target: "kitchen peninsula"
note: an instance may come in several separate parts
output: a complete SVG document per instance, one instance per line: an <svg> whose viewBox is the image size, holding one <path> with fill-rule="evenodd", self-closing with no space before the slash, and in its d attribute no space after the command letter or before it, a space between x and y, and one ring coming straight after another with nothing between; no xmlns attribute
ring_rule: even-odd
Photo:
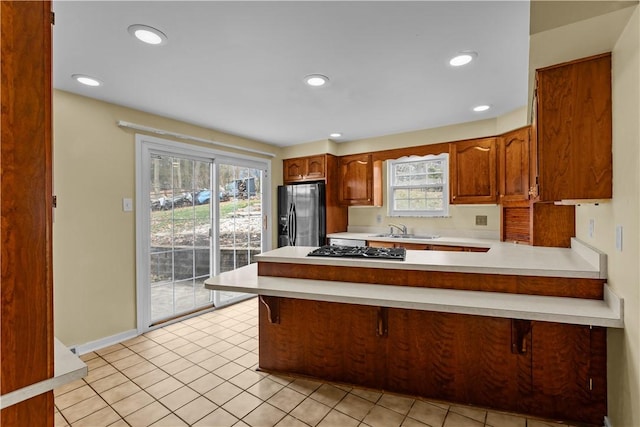
<svg viewBox="0 0 640 427"><path fill-rule="evenodd" d="M405 261L307 257L310 247L285 247L259 255L258 263L208 279L207 288L260 294L260 369L313 377L333 381L563 420L598 425L606 414L606 327L622 327L622 302L606 286L606 256L573 239L571 248L543 248L499 242L488 243L488 252L407 251Z"/></svg>

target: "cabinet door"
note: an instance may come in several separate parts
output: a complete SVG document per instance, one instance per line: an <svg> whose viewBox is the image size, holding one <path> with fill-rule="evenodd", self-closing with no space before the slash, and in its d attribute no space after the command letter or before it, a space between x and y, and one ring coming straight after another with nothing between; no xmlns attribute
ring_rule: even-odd
<svg viewBox="0 0 640 427"><path fill-rule="evenodd" d="M367 246L377 248L393 248L395 247L394 243L390 242L378 241L367 241Z"/></svg>
<svg viewBox="0 0 640 427"><path fill-rule="evenodd" d="M293 159L287 159L283 160L283 168L284 182L299 181L303 179L305 172L305 158L295 158Z"/></svg>
<svg viewBox="0 0 640 427"><path fill-rule="evenodd" d="M325 178L325 173L326 168L324 155L317 156L311 156L306 159L306 172L303 177L308 180L317 180Z"/></svg>
<svg viewBox="0 0 640 427"><path fill-rule="evenodd" d="M595 424L601 423L606 411L606 331L602 328L546 322L532 322L532 346L533 388L535 399L529 402L530 411L550 418L563 419Z"/></svg>
<svg viewBox="0 0 640 427"><path fill-rule="evenodd" d="M486 138L482 139L456 142L450 144L450 203L455 204L472 204L497 203L497 173L496 166L497 162L496 143L496 138Z"/></svg>
<svg viewBox="0 0 640 427"><path fill-rule="evenodd" d="M516 201L525 201L529 199L530 145L530 127L525 127L508 133L500 137L499 152L499 171L500 203L506 203Z"/></svg>
<svg viewBox="0 0 640 427"><path fill-rule="evenodd" d="M612 197L612 108L611 85L611 54L606 54L539 70L536 76L537 82L537 118L539 193L541 201L556 201L566 199L599 199Z"/></svg>
<svg viewBox="0 0 640 427"><path fill-rule="evenodd" d="M339 203L346 205L373 205L373 163L371 154L366 154L362 155L353 155L340 157L340 176Z"/></svg>

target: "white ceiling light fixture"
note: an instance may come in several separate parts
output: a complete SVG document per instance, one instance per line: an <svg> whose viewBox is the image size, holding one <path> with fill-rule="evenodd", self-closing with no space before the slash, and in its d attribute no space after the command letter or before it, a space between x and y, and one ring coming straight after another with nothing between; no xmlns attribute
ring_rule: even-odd
<svg viewBox="0 0 640 427"><path fill-rule="evenodd" d="M450 59L449 64L454 67L457 67L469 64L472 61L477 57L477 53L472 51L463 51L454 57Z"/></svg>
<svg viewBox="0 0 640 427"><path fill-rule="evenodd" d="M168 39L166 35L158 29L145 25L140 24L136 24L128 27L128 32L137 39L147 44L156 45L163 45L167 43Z"/></svg>
<svg viewBox="0 0 640 427"><path fill-rule="evenodd" d="M103 83L99 80L93 77L81 74L74 74L70 77L78 82L84 85L94 87L101 86Z"/></svg>
<svg viewBox="0 0 640 427"><path fill-rule="evenodd" d="M342 137L342 133L336 132L335 132L328 135L332 138L338 138Z"/></svg>
<svg viewBox="0 0 640 427"><path fill-rule="evenodd" d="M319 87L324 86L329 82L329 78L323 75L319 74L311 74L306 76L305 75L304 82L308 85L314 87Z"/></svg>
<svg viewBox="0 0 640 427"><path fill-rule="evenodd" d="M492 107L489 105L479 105L475 107L474 106L473 111L478 112L483 112L488 110Z"/></svg>

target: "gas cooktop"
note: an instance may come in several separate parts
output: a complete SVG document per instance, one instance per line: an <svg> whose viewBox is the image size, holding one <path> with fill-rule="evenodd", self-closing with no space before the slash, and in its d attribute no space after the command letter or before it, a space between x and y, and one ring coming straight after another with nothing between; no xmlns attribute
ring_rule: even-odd
<svg viewBox="0 0 640 427"><path fill-rule="evenodd" d="M362 247L331 245L325 245L308 253L307 256L330 257L370 258L374 258L390 260L395 260L404 261L406 254L406 250L403 248L386 248Z"/></svg>

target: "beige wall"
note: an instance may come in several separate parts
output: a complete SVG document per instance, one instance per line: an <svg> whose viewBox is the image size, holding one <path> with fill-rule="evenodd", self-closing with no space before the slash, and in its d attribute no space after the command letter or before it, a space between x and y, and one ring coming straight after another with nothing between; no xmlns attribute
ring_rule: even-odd
<svg viewBox="0 0 640 427"><path fill-rule="evenodd" d="M640 15L637 9L614 47L612 56L613 64L613 144L614 184L612 201L598 206L584 205L577 207L576 216L577 237L608 254L608 281L616 293L624 299L625 309L625 330L610 330L608 334L608 370L609 416L614 427L635 427L640 425L640 309L640 199L640 83ZM623 226L623 243L622 252L615 249L615 229L617 225ZM588 236L589 219L595 220L595 231L593 237Z"/></svg>
<svg viewBox="0 0 640 427"><path fill-rule="evenodd" d="M135 197L135 132L117 127L116 122L122 120L267 152L279 153L278 148L156 116L60 91L54 91L54 192L59 197L54 219L54 315L55 335L68 346L88 343L136 328L135 261L135 212L122 212L122 197ZM272 162L272 175L279 178L282 174L280 157ZM278 185L279 181L272 180L272 186Z"/></svg>

